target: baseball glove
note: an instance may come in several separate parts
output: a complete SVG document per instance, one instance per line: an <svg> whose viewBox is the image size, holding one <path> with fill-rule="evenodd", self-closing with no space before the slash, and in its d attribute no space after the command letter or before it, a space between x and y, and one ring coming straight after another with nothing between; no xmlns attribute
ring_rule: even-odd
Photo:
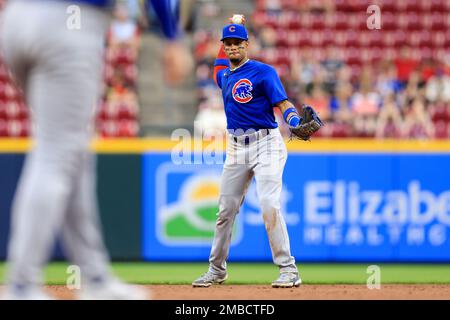
<svg viewBox="0 0 450 320"><path fill-rule="evenodd" d="M290 139L295 138L300 140L309 141L312 134L319 130L324 124L319 117L317 113L311 106L307 105L302 105L302 111L300 115L303 121L298 126L293 128L291 126L289 129L291 133Z"/></svg>

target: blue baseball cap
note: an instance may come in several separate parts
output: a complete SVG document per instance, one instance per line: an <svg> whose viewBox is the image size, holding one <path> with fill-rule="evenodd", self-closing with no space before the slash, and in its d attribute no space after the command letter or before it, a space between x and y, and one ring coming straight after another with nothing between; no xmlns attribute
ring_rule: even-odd
<svg viewBox="0 0 450 320"><path fill-rule="evenodd" d="M238 24L229 24L223 28L221 41L228 38L236 38L244 40L248 40L248 34L246 29L244 25Z"/></svg>

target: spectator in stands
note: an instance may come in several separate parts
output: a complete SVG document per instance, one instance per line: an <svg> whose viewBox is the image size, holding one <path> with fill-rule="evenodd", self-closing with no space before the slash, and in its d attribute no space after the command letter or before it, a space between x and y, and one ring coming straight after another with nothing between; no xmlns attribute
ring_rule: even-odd
<svg viewBox="0 0 450 320"><path fill-rule="evenodd" d="M416 139L423 139L432 138L434 135L434 131L430 116L426 109L424 99L421 97L419 97L414 100L412 104L406 108L405 117L405 124L403 132L403 136Z"/></svg>
<svg viewBox="0 0 450 320"><path fill-rule="evenodd" d="M330 108L330 101L329 94L325 91L324 91L320 85L314 85L311 92L311 96L306 96L303 100L305 104L312 105L315 109L320 115L321 119L325 120L329 120L331 115ZM299 101L302 101L300 98Z"/></svg>
<svg viewBox="0 0 450 320"><path fill-rule="evenodd" d="M129 18L133 21L137 23L138 27L142 30L148 28L148 21L146 13L145 2L144 0L118 0L117 2L122 4L126 7L128 14Z"/></svg>
<svg viewBox="0 0 450 320"><path fill-rule="evenodd" d="M415 70L418 64L416 60L411 57L411 49L407 46L403 46L400 51L400 55L398 59L396 59L395 63L397 70L397 79L405 86L407 82L411 73Z"/></svg>
<svg viewBox="0 0 450 320"><path fill-rule="evenodd" d="M194 55L197 64L205 63L211 65L214 61L216 57L217 51L216 53L217 48L216 47L218 39L212 35L208 32L198 31L200 32L195 33L194 38L195 42Z"/></svg>
<svg viewBox="0 0 450 320"><path fill-rule="evenodd" d="M376 125L376 138L400 138L402 134L403 128L403 121L401 113L397 104L395 100L395 95L393 91L384 97L383 105L377 118Z"/></svg>
<svg viewBox="0 0 450 320"><path fill-rule="evenodd" d="M326 50L326 55L324 59L320 62L325 72L325 76L324 83L326 91L332 94L334 93L336 83L339 70L343 67L344 64L342 60L338 58L338 52L337 48L333 46L329 46Z"/></svg>
<svg viewBox="0 0 450 320"><path fill-rule="evenodd" d="M354 123L356 132L361 136L374 136L376 129L376 121L381 103L379 94L372 90L372 86L370 74L370 68L366 67L362 71L359 90L354 93L351 100L351 109L354 114Z"/></svg>
<svg viewBox="0 0 450 320"><path fill-rule="evenodd" d="M421 77L420 73L416 70L415 70L411 72L409 77L407 81L406 87L404 91L406 102L407 105L411 104L414 99L419 96L423 96L424 92L424 82L421 78Z"/></svg>
<svg viewBox="0 0 450 320"><path fill-rule="evenodd" d="M396 77L397 73L396 65L388 61L386 63L382 63L376 80L376 89L380 94L382 98L386 97L392 93L397 93L401 88L399 83Z"/></svg>
<svg viewBox="0 0 450 320"><path fill-rule="evenodd" d="M340 123L349 124L352 122L352 112L350 108L350 101L352 94L353 88L350 82L338 82L336 87L335 94L330 101L330 109L332 113L332 119L336 122Z"/></svg>
<svg viewBox="0 0 450 320"><path fill-rule="evenodd" d="M272 28L267 27L263 27L259 33L259 37L262 49L263 48L272 48L276 46L276 44L278 36L276 31Z"/></svg>
<svg viewBox="0 0 450 320"><path fill-rule="evenodd" d="M114 12L114 19L111 24L110 31L108 37L109 50L112 55L116 55L126 50L132 59L137 57L138 52L140 45L140 32L137 24L134 20L130 18L126 5L120 3L116 5Z"/></svg>
<svg viewBox="0 0 450 320"><path fill-rule="evenodd" d="M274 13L276 14L281 12L282 8L281 1L279 0L262 0L265 2L264 5L266 11L270 14L270 13Z"/></svg>
<svg viewBox="0 0 450 320"><path fill-rule="evenodd" d="M436 74L429 79L426 85L426 97L428 101L432 102L441 101L445 103L450 103L450 76L444 73L443 67L437 68Z"/></svg>
<svg viewBox="0 0 450 320"><path fill-rule="evenodd" d="M201 103L200 103L198 112L195 119L195 126L194 128L197 134L201 135L207 138L212 137L223 137L226 132L227 123L223 106L222 98L219 92L214 88L210 88L209 91L208 98Z"/></svg>

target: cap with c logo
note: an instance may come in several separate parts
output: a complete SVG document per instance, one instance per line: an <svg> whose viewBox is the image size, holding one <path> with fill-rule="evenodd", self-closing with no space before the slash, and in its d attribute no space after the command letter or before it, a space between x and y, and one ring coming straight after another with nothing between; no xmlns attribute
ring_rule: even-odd
<svg viewBox="0 0 450 320"><path fill-rule="evenodd" d="M225 26L222 31L222 37L221 41L228 38L236 38L244 40L248 40L248 34L246 29L244 25L238 24L230 24L226 26Z"/></svg>

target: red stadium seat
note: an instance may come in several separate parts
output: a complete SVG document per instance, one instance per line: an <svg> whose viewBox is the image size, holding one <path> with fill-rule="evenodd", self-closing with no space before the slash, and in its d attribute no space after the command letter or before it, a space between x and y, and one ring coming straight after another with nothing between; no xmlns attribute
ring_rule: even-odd
<svg viewBox="0 0 450 320"><path fill-rule="evenodd" d="M368 33L369 39L369 46L374 47L380 47L384 46L384 42L383 39L385 35L385 31L379 30L372 30Z"/></svg>
<svg viewBox="0 0 450 320"><path fill-rule="evenodd" d="M432 14L431 25L431 29L435 31L441 31L446 30L447 26L446 25L446 17L442 14L438 12L436 12Z"/></svg>
<svg viewBox="0 0 450 320"><path fill-rule="evenodd" d="M445 38L444 47L450 47L450 29L448 29L445 34Z"/></svg>
<svg viewBox="0 0 450 320"><path fill-rule="evenodd" d="M434 43L432 37L432 33L427 30L422 30L424 31L419 32L419 46L423 48L426 47L431 48L429 47L433 47Z"/></svg>
<svg viewBox="0 0 450 320"><path fill-rule="evenodd" d="M416 0L409 0L404 2L406 2L406 9L407 11L420 12L421 10L421 2L423 2L424 1Z"/></svg>
<svg viewBox="0 0 450 320"><path fill-rule="evenodd" d="M449 130L450 130L448 122L444 121L436 121L438 122L434 123L434 138L439 139L445 139L449 137Z"/></svg>
<svg viewBox="0 0 450 320"><path fill-rule="evenodd" d="M437 48L445 46L445 32L441 31L437 31L439 32L432 32L431 34L432 42L432 46L435 48Z"/></svg>
<svg viewBox="0 0 450 320"><path fill-rule="evenodd" d="M430 9L431 11L438 12L445 12L446 8L446 6L445 1L448 1L446 0L426 0L430 2L431 2Z"/></svg>
<svg viewBox="0 0 450 320"><path fill-rule="evenodd" d="M0 137L4 137L8 136L7 123L7 121L3 119L0 118Z"/></svg>
<svg viewBox="0 0 450 320"><path fill-rule="evenodd" d="M380 7L383 14L388 13L396 12L396 8L395 1L389 0L382 0L380 1L381 5Z"/></svg>
<svg viewBox="0 0 450 320"><path fill-rule="evenodd" d="M360 66L362 63L362 58L360 54L360 50L359 50L355 47L350 47L346 52L346 63L350 65L356 65Z"/></svg>
<svg viewBox="0 0 450 320"><path fill-rule="evenodd" d="M112 120L109 120L105 121L101 121L99 124L99 132L102 137L113 137L117 136L118 130L116 121Z"/></svg>
<svg viewBox="0 0 450 320"><path fill-rule="evenodd" d="M267 14L267 12L264 16L264 25L268 27L277 28L279 24L279 15L277 14Z"/></svg>
<svg viewBox="0 0 450 320"><path fill-rule="evenodd" d="M277 50L277 54L275 63L278 64L285 64L290 65L290 63L289 50L285 48L278 48Z"/></svg>
<svg viewBox="0 0 450 320"><path fill-rule="evenodd" d="M342 31L336 31L334 34L334 41L337 46L341 46L342 47L346 45L346 32Z"/></svg>
<svg viewBox="0 0 450 320"><path fill-rule="evenodd" d="M358 33L353 30L349 30L349 31L345 33L345 46L349 47L353 47L358 46L359 43L358 38L359 40Z"/></svg>
<svg viewBox="0 0 450 320"><path fill-rule="evenodd" d="M388 30L388 31L397 29L396 28L396 16L391 12L385 12L383 11L381 22L381 26L382 30Z"/></svg>
<svg viewBox="0 0 450 320"><path fill-rule="evenodd" d="M382 38L383 42L383 47L394 47L395 41L395 32L385 32L385 36Z"/></svg>
<svg viewBox="0 0 450 320"><path fill-rule="evenodd" d="M346 138L351 136L352 134L352 128L350 125L343 123L333 123L331 126L331 131L330 136L334 138Z"/></svg>
<svg viewBox="0 0 450 320"><path fill-rule="evenodd" d="M123 104L118 107L118 109L117 118L120 120L135 120L136 118L135 106L129 106L125 104Z"/></svg>
<svg viewBox="0 0 450 320"><path fill-rule="evenodd" d="M393 1L395 4L395 12L399 13L402 12L406 12L407 10L407 1Z"/></svg>
<svg viewBox="0 0 450 320"><path fill-rule="evenodd" d="M10 137L27 137L29 134L29 124L27 120L9 120L7 124L7 135Z"/></svg>
<svg viewBox="0 0 450 320"><path fill-rule="evenodd" d="M408 26L408 17L406 13L399 13L396 15L397 19L395 20L396 24L396 29L406 30ZM403 1L398 1L401 2Z"/></svg>
<svg viewBox="0 0 450 320"><path fill-rule="evenodd" d="M335 29L338 30L347 30L349 27L349 23L347 14L342 12L337 12L335 17Z"/></svg>
<svg viewBox="0 0 450 320"><path fill-rule="evenodd" d="M289 46L288 37L288 33L286 30L282 29L278 29L276 32L277 34L276 45L279 47L285 47Z"/></svg>
<svg viewBox="0 0 450 320"><path fill-rule="evenodd" d="M314 14L312 15L311 24L311 28L315 30L321 30L325 29L325 16L322 14Z"/></svg>
<svg viewBox="0 0 450 320"><path fill-rule="evenodd" d="M118 122L117 128L117 136L120 137L133 137L137 136L139 129L138 123L136 121L122 120Z"/></svg>
<svg viewBox="0 0 450 320"><path fill-rule="evenodd" d="M367 30L367 17L366 15L362 15L358 13L357 12L354 16L354 23L353 28L356 29L363 30L363 31Z"/></svg>
<svg viewBox="0 0 450 320"><path fill-rule="evenodd" d="M321 47L323 43L323 32L321 31L312 31L310 35L312 44L312 46L317 47Z"/></svg>
<svg viewBox="0 0 450 320"><path fill-rule="evenodd" d="M299 20L300 20L300 26L296 29L307 30L308 30L312 28L312 14L308 12L304 12L306 13L302 13Z"/></svg>
<svg viewBox="0 0 450 320"><path fill-rule="evenodd" d="M20 104L19 102L19 108L18 112L16 116L16 119L23 120L27 120L29 117L28 113L28 109L22 101Z"/></svg>
<svg viewBox="0 0 450 320"><path fill-rule="evenodd" d="M7 119L7 115L6 111L5 104L0 102L0 120L5 120Z"/></svg>
<svg viewBox="0 0 450 320"><path fill-rule="evenodd" d="M388 121L383 129L383 137L386 138L392 138L397 139L401 137L401 133L399 128L394 124L392 120Z"/></svg>
<svg viewBox="0 0 450 320"><path fill-rule="evenodd" d="M322 44L325 46L337 45L335 35L336 35L334 31L332 30L325 30L323 33L323 40Z"/></svg>
<svg viewBox="0 0 450 320"><path fill-rule="evenodd" d="M448 108L447 107L444 103L439 103L434 105L430 106L431 116L432 121L435 122L446 122L450 121L450 117Z"/></svg>
<svg viewBox="0 0 450 320"><path fill-rule="evenodd" d="M413 47L418 47L420 42L420 32L418 31L409 31L407 34L407 42L408 46Z"/></svg>
<svg viewBox="0 0 450 320"><path fill-rule="evenodd" d="M427 13L431 11L431 1L420 1L420 11L423 15L423 13Z"/></svg>
<svg viewBox="0 0 450 320"><path fill-rule="evenodd" d="M298 13L294 12L289 12L285 17L288 29L296 30L301 29L302 25L302 21L303 17Z"/></svg>
<svg viewBox="0 0 450 320"><path fill-rule="evenodd" d="M340 13L336 12L338 13L329 13L325 14L325 29L330 30L336 30L337 28L336 29L337 15Z"/></svg>
<svg viewBox="0 0 450 320"><path fill-rule="evenodd" d="M407 34L405 31L401 30L397 30L395 33L394 38L394 43L395 47L399 48L407 44Z"/></svg>
<svg viewBox="0 0 450 320"><path fill-rule="evenodd" d="M301 47L310 46L312 45L311 37L310 36L310 32L304 31L300 31L290 35L293 38L288 42L297 43L297 46L301 48Z"/></svg>
<svg viewBox="0 0 450 320"><path fill-rule="evenodd" d="M422 19L417 12L410 12L406 14L407 24L407 29L410 30L422 30L423 28Z"/></svg>

